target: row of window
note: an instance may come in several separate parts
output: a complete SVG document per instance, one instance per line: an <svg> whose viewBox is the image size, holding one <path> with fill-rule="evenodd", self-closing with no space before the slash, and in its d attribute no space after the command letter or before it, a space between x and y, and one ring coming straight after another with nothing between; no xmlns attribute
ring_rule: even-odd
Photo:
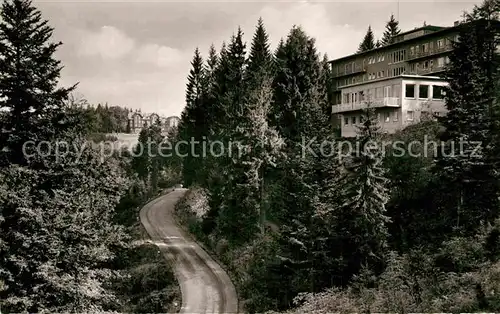
<svg viewBox="0 0 500 314"><path fill-rule="evenodd" d="M385 54L379 54L379 55L371 57L368 57L368 64L372 64L385 61Z"/></svg>
<svg viewBox="0 0 500 314"><path fill-rule="evenodd" d="M418 70L424 70L433 69L434 67L434 60L426 60L426 61L414 63L410 64L410 71L413 72L418 72ZM437 68L441 68L443 67L450 62L449 57L447 56L445 57L441 57L437 59Z"/></svg>
<svg viewBox="0 0 500 314"><path fill-rule="evenodd" d="M343 104L354 103L358 103L369 99L374 100L389 97L399 98L401 85L397 84L364 90L357 92L344 93L342 101ZM417 84L405 84L405 98L416 98L417 93L419 99L428 99L432 97L432 99L443 99L445 95L445 91L444 86L423 84L415 85Z"/></svg>
<svg viewBox="0 0 500 314"><path fill-rule="evenodd" d="M387 53L387 56L383 53L379 54L375 56L370 56L363 60L363 68L367 64L374 64L379 62L383 62L387 58L389 63L395 63L402 62L407 60L407 53L406 49L402 49ZM411 57L417 54L428 53L434 49L434 42L432 41L430 42L421 44L409 47L409 56ZM435 46L437 50L441 50L451 44L451 40L447 38L436 39ZM354 72L356 66L356 62L350 62L344 65L345 74L350 71ZM337 73L340 73L341 66L337 66ZM458 40L458 34L455 38L455 40Z"/></svg>
<svg viewBox="0 0 500 314"><path fill-rule="evenodd" d="M350 125L354 125L363 123L363 121L362 116L352 116L348 117L344 117L344 126ZM391 119L391 114L390 112L386 112L382 114L380 113L378 114L378 118L379 122L388 123L390 123ZM409 121L414 121L415 117L414 112L415 111L410 110L406 111L406 120ZM395 123L399 121L399 112L397 111L393 111L392 114L392 121ZM442 116L441 112L436 112L432 113L426 112L422 112L422 116L424 114L436 116Z"/></svg>
<svg viewBox="0 0 500 314"><path fill-rule="evenodd" d="M352 116L348 117L344 117L344 125L346 126L350 124L353 125L360 124L364 121L362 121L362 116ZM389 123L391 120L391 114L390 112L386 112L382 114L378 113L378 119L380 122ZM398 111L394 111L393 113L392 111L392 121L394 122L398 122L399 118L399 113ZM413 121L413 111L407 111L408 115L407 116L408 118L411 114L411 118Z"/></svg>
<svg viewBox="0 0 500 314"><path fill-rule="evenodd" d="M431 41L431 42L418 45L410 47L410 55L412 56L416 54L426 53L433 50L434 42ZM441 50L447 46L451 45L451 40L447 38L443 38L437 40L435 45L437 50ZM458 36L454 40L458 40Z"/></svg>
<svg viewBox="0 0 500 314"><path fill-rule="evenodd" d="M372 80L378 78L383 78L385 75L385 71L379 71L375 73L369 73L368 76L368 80Z"/></svg>
<svg viewBox="0 0 500 314"><path fill-rule="evenodd" d="M443 99L445 95L445 90L443 86L436 85L418 84L420 85L412 84L405 84L405 98L416 98L417 93L419 99L427 99L431 98L430 92L432 91L432 99Z"/></svg>
<svg viewBox="0 0 500 314"><path fill-rule="evenodd" d="M391 68L391 69L370 73L360 76L361 80L359 81L373 80L386 77L395 77L406 73L406 66L399 66L401 67ZM409 66L410 74L420 73L420 69L424 71L434 69L435 60L427 60L422 62L412 63ZM338 88L348 85L357 83L356 77L351 77L336 82ZM442 68L450 62L449 57L447 56L445 57L441 57L437 59L437 68Z"/></svg>
<svg viewBox="0 0 500 314"><path fill-rule="evenodd" d="M371 99L371 100L384 98L387 97L393 97L398 98L400 97L401 85L399 84L392 85L388 85L383 87L374 88L361 91L357 92L345 93L343 95L343 99L342 103L346 104L347 103L356 103L361 102L365 100Z"/></svg>

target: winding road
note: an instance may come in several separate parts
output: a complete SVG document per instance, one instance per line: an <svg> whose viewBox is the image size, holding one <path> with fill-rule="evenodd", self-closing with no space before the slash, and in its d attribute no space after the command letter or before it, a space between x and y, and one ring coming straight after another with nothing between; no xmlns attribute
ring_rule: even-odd
<svg viewBox="0 0 500 314"><path fill-rule="evenodd" d="M153 241L172 265L181 289L182 299L182 305L180 313L238 313L238 301L235 288L225 271L195 242L180 228L176 225L173 215L175 205L187 190L179 188L148 203L140 210L140 221Z"/></svg>

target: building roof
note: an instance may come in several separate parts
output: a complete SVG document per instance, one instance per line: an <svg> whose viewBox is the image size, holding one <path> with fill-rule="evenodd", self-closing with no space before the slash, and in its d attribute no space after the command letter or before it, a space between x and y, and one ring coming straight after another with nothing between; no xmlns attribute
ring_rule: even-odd
<svg viewBox="0 0 500 314"><path fill-rule="evenodd" d="M461 22L456 22L454 26L448 27L444 27L428 25L404 33L400 33L397 37L424 29L431 30L431 32L423 35L396 42L392 44L384 46L360 53L356 53L336 59L328 61L331 63L342 61L352 58L374 53L372 52L380 51L385 49L389 49L406 44L413 41L417 41L423 38L427 38L432 37L438 34L441 35L454 32L458 32L460 28L464 27L464 25L470 25L470 23L477 23L481 25L480 23L486 23L490 22L494 23L498 27L500 27L500 22L496 20L479 19L473 22L467 22L469 23Z"/></svg>
<svg viewBox="0 0 500 314"><path fill-rule="evenodd" d="M417 40L434 36L437 34L443 34L452 32L457 30L460 25L455 26L451 27L444 27L428 25L423 27L419 28L399 34L397 37L403 36L410 33L419 31L423 29L431 30L435 30L435 31L412 38L400 41L384 46L370 50L364 52L356 53L336 59L330 60L329 63L332 63L341 61L356 57L370 54L376 51L380 51L385 49L392 48Z"/></svg>
<svg viewBox="0 0 500 314"><path fill-rule="evenodd" d="M395 35L396 38L399 37L406 35L423 30L427 30L432 32L436 32L445 29L449 28L451 27L447 27L428 25L426 25L415 29L404 32L399 33L396 37Z"/></svg>

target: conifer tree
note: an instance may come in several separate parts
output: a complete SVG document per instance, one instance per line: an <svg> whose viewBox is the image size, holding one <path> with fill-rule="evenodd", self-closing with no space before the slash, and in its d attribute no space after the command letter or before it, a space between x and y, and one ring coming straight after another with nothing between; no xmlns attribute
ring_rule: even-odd
<svg viewBox="0 0 500 314"><path fill-rule="evenodd" d="M2 119L2 127L0 131L0 163L24 163L22 148L23 142L36 138L42 140L61 133L73 124L64 113L64 102L75 86L68 88L57 88L61 69L60 62L54 58L54 54L61 43L50 43L53 30L42 18L40 13L29 0L11 0L2 2L0 29L0 70L2 74L0 80L0 106L9 110Z"/></svg>
<svg viewBox="0 0 500 314"><path fill-rule="evenodd" d="M207 116L207 109L204 102L206 95L206 87L204 63L197 47L191 64L192 68L189 73L186 94L186 106L181 115L181 120L179 128L180 135L180 139L191 143L194 141L201 141L203 136L206 131L208 125ZM199 144L195 146L196 150L191 152L191 145L183 145L185 151L181 153L186 156L183 160L183 176L185 185L188 186L197 181L197 172L202 169L202 161L200 157L200 149Z"/></svg>
<svg viewBox="0 0 500 314"><path fill-rule="evenodd" d="M445 98L446 105L448 112L446 116L439 119L445 130L441 139L446 142L445 151L438 159L436 167L441 186L447 186L440 200L443 223L450 227L471 232L476 229L480 222L492 221L498 214L498 182L494 175L498 170L498 165L491 151L499 131L494 119L495 80L498 76L499 68L499 54L496 48L499 42L499 28L495 25L498 20L498 13L489 5L495 2L486 1L482 6L476 7L472 13L466 16L466 24L462 24L459 33L459 40L453 43L454 49L449 57L450 61L445 76L449 84Z"/></svg>
<svg viewBox="0 0 500 314"><path fill-rule="evenodd" d="M207 97L206 101L209 102L213 100L214 96L214 91L216 80L216 70L218 63L218 56L214 45L212 44L210 47L208 57L206 62L205 71L205 83L206 87ZM211 128L208 125L207 130Z"/></svg>
<svg viewBox="0 0 500 314"><path fill-rule="evenodd" d="M205 230L212 230L215 226L216 221L224 199L228 200L227 196L232 194L233 185L228 182L234 182L236 174L232 168L229 151L237 127L244 108L245 84L244 84L246 61L246 45L243 41L243 32L239 27L237 33L232 36L229 45L223 44L219 56L219 61L215 73L215 80L213 94L213 100L210 104L210 115L213 122L208 139L210 143L217 141L222 144L222 157L209 156L205 161L207 174L206 179L209 190L209 202L210 210L205 221ZM226 216L230 217L237 209L229 205L225 210ZM224 223L224 218L220 221Z"/></svg>
<svg viewBox="0 0 500 314"><path fill-rule="evenodd" d="M316 259L316 247L315 237L318 225L314 223L314 214L317 204L320 177L323 172L320 161L322 157L317 148L328 137L328 119L323 110L328 100L327 89L323 84L326 82L323 71L323 66L316 51L314 39L308 37L300 27L293 27L283 45L279 46L275 54L276 74L274 82L275 100L272 107L272 112L270 121L284 139L286 157L279 162L277 171L273 172L272 185L275 187L271 197L271 206L274 210L273 216L280 217L281 227L279 240L281 248L277 255L281 261L281 266L293 270L289 275L283 274L283 285L290 285L292 291L313 291L316 283L313 265ZM302 149L308 145L309 141L312 141L311 151Z"/></svg>
<svg viewBox="0 0 500 314"><path fill-rule="evenodd" d="M334 210L338 229L336 230L337 240L336 247L341 248L342 252L341 258L344 259L346 267L343 272L348 278L362 269L363 265L375 270L380 270L380 266L383 265L388 236L387 227L389 219L386 215L386 205L389 196L387 187L388 181L385 177L385 171L382 164L383 160L380 136L380 128L375 110L369 107L362 113L362 123L357 129L358 137L356 143L356 148L351 151L349 157L343 161L344 170L337 182L339 206Z"/></svg>
<svg viewBox="0 0 500 314"><path fill-rule="evenodd" d="M272 99L270 67L272 61L266 32L260 18L254 37L246 71L243 99L243 105L239 111L235 113L234 119L239 123L231 131L231 140L243 144L235 148L238 152L239 156L232 156L231 170L226 185L231 186L231 193L225 193L225 199L222 205L219 221L219 228L232 239L239 239L243 242L253 238L259 227L264 231L265 213L263 204L264 178L267 168L272 167L279 152L281 141L275 130L268 126L267 118Z"/></svg>
<svg viewBox="0 0 500 314"><path fill-rule="evenodd" d="M371 50L375 48L375 39L371 26L369 26L367 32L359 46L357 53L368 51Z"/></svg>
<svg viewBox="0 0 500 314"><path fill-rule="evenodd" d="M271 119L272 124L286 140L297 143L301 141L301 135L322 134L325 120L320 108L326 94L320 94L321 86L321 64L315 46L315 42L313 38L308 37L300 27L293 27L285 43L277 49L275 57L276 73L274 82L275 98L272 108Z"/></svg>
<svg viewBox="0 0 500 314"><path fill-rule="evenodd" d="M259 18L255 33L254 34L250 50L249 58L248 62L248 66L246 70L247 75L247 79L255 81L257 79L254 77L265 76L269 73L273 58L270 49L269 41L269 37L265 29L264 24L262 18Z"/></svg>
<svg viewBox="0 0 500 314"><path fill-rule="evenodd" d="M320 94L326 95L326 98L322 106L325 117L330 121L331 113L331 108L333 88L331 68L327 54L325 54L321 63L320 86Z"/></svg>
<svg viewBox="0 0 500 314"><path fill-rule="evenodd" d="M386 25L386 28L383 34L383 36L380 43L382 45L380 46L384 46L394 43L394 37L398 35L401 31L399 28L399 21L395 20L394 16L392 13L391 16L389 20Z"/></svg>

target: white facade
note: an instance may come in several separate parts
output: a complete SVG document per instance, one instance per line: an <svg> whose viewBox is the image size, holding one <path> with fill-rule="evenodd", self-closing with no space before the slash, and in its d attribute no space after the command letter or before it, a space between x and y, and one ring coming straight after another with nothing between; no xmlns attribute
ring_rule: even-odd
<svg viewBox="0 0 500 314"><path fill-rule="evenodd" d="M332 106L332 113L341 115L341 137L356 137L356 131L361 122L361 110L369 105L375 108L383 131L393 133L409 125L420 121L424 113L430 116L437 115L442 115L446 113L444 100L443 87L448 86L447 82L438 77L404 75L374 82L353 84L342 88L342 104Z"/></svg>

